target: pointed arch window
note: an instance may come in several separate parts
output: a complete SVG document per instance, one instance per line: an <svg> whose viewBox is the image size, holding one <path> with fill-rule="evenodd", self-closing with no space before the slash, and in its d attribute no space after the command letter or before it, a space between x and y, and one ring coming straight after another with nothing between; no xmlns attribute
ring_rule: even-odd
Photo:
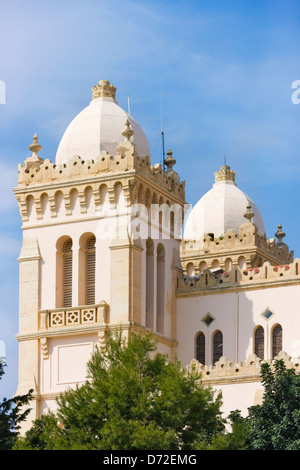
<svg viewBox="0 0 300 470"><path fill-rule="evenodd" d="M282 350L282 328L280 324L278 324L273 328L272 335L272 358L274 359Z"/></svg>
<svg viewBox="0 0 300 470"><path fill-rule="evenodd" d="M203 332L199 332L196 338L196 360L200 362L203 365L205 365L205 336Z"/></svg>
<svg viewBox="0 0 300 470"><path fill-rule="evenodd" d="M264 359L264 330L262 326L258 326L255 331L254 346L254 352L258 358L263 359Z"/></svg>
<svg viewBox="0 0 300 470"><path fill-rule="evenodd" d="M218 330L218 331L215 332L213 339L213 364L215 364L223 355L223 336L222 332Z"/></svg>

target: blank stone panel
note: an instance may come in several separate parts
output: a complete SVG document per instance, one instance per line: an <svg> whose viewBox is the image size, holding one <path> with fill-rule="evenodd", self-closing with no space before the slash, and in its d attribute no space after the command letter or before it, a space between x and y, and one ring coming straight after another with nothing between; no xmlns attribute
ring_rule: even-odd
<svg viewBox="0 0 300 470"><path fill-rule="evenodd" d="M89 343L85 343L73 345L59 346L57 352L58 358L57 381L58 384L80 382L85 381L87 375L87 371L86 364L90 357L93 350L93 343L91 342Z"/></svg>

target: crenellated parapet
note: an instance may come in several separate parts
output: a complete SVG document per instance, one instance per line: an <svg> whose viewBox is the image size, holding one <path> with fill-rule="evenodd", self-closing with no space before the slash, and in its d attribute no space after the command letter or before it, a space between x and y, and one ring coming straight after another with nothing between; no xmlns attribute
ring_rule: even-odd
<svg viewBox="0 0 300 470"><path fill-rule="evenodd" d="M296 258L292 263L275 266L266 261L261 267L253 268L240 268L236 265L231 271L217 270L213 271L206 269L200 274L193 276L187 276L182 274L178 280L177 296L201 295L202 292L209 294L210 290L213 294L217 290L224 291L236 290L246 288L262 288L264 284L268 284L269 288L273 284L275 287L279 282L281 286L286 283L300 283L300 259Z"/></svg>
<svg viewBox="0 0 300 470"><path fill-rule="evenodd" d="M300 373L300 358L294 359L282 350L274 359L268 361L259 359L254 353L250 354L244 362L232 362L223 356L213 365L203 365L194 358L187 367L187 370L196 372L196 373L201 374L201 378L204 383L209 384L238 382L255 381L260 381L261 364L267 362L273 369L275 360L283 360L284 363L287 369L293 368L298 373Z"/></svg>
<svg viewBox="0 0 300 470"><path fill-rule="evenodd" d="M108 194L108 202L115 208L118 198L116 187L121 185L123 198L127 207L134 203L143 203L147 199L149 204L154 203L178 203L183 206L185 199L185 182L181 182L177 173L172 170L165 172L160 164L151 166L149 156L140 156L136 154L135 146L131 141L132 131L127 120L123 133L124 141L118 145L116 155L109 155L105 150L93 159L85 161L79 155L75 155L66 164L55 164L49 159L42 159L38 154L41 148L35 134L33 143L29 147L33 154L25 160L23 165L19 164L18 169L18 185L14 190L19 206L23 221L28 221L30 210L29 200L33 201L37 219L42 219L45 211L43 207L46 198L50 209L51 217L57 217L59 203L62 198L66 216L72 214L72 200L75 191L79 200L81 213L86 213L88 204L91 200L96 212L104 202L103 193Z"/></svg>
<svg viewBox="0 0 300 470"><path fill-rule="evenodd" d="M240 226L239 233L229 230L223 235L215 239L212 234L204 234L200 240L195 241L183 240L181 244L181 256L183 269L185 273L189 274L188 269L188 264L193 264L194 274L200 273L206 268L220 268L228 270L235 266L250 268L262 266L264 262L268 261L272 264L287 264L293 261L294 252L289 250L288 246L282 242L282 238L286 235L281 230L282 226L278 225L278 230L275 235L278 239L277 243L275 238L268 240L265 234L263 235L259 234L256 225L250 221Z"/></svg>

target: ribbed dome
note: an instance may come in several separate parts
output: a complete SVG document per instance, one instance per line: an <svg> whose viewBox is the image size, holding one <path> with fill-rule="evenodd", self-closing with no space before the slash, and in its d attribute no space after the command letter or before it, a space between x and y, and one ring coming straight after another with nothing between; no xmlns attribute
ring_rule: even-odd
<svg viewBox="0 0 300 470"><path fill-rule="evenodd" d="M96 158L102 150L105 150L111 155L115 156L117 145L125 139L121 134L124 129L126 120L128 119L134 134L130 140L136 145L136 151L139 156L146 155L150 156L150 151L147 139L143 131L137 122L126 112L120 107L115 99L115 94L116 88L111 85L109 81L102 80L92 89L93 93L93 99L87 107L80 112L68 126L62 138L57 151L56 158L56 164L60 164L67 163L74 155L78 155L84 159L89 159Z"/></svg>
<svg viewBox="0 0 300 470"><path fill-rule="evenodd" d="M257 226L259 234L263 235L265 231L263 220L257 207L253 201L235 185L235 172L231 170L229 166L222 166L219 171L215 173L216 181L212 189L207 192L198 202L191 211L185 224L183 238L186 240L202 240L204 233L213 233L215 238L225 234L230 229L239 234L239 229L242 224L247 222L244 216L246 209L249 204L254 215L252 222Z"/></svg>

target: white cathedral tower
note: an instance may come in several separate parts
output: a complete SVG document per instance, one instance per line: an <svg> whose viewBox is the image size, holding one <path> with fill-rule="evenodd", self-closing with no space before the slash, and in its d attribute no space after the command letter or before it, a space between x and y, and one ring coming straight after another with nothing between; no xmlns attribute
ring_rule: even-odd
<svg viewBox="0 0 300 470"><path fill-rule="evenodd" d="M14 189L22 218L23 244L19 260L20 271L19 342L19 378L18 395L34 389L32 410L26 426L48 409L55 410L57 393L86 380L86 363L98 343L105 344L107 331L122 327L124 331L152 331L158 340L158 348L172 359L177 355L185 368L194 360L202 372L204 382L223 390L225 413L237 408L245 412L260 396L259 367L261 360L272 360L280 354L290 367L296 365L290 359L299 353L300 260L295 259L284 242L280 224L275 239L267 240L263 220L255 203L236 186L235 172L225 165L215 172L215 185L195 206L187 218L182 239L181 232L185 208L185 185L174 170L175 160L170 150L163 166L151 163L149 147L145 134L136 121L117 104L116 89L109 81L103 80L92 88L92 101L70 124L59 143L55 161L40 156L41 147L36 134L29 148L32 153L18 169L18 186Z"/></svg>

